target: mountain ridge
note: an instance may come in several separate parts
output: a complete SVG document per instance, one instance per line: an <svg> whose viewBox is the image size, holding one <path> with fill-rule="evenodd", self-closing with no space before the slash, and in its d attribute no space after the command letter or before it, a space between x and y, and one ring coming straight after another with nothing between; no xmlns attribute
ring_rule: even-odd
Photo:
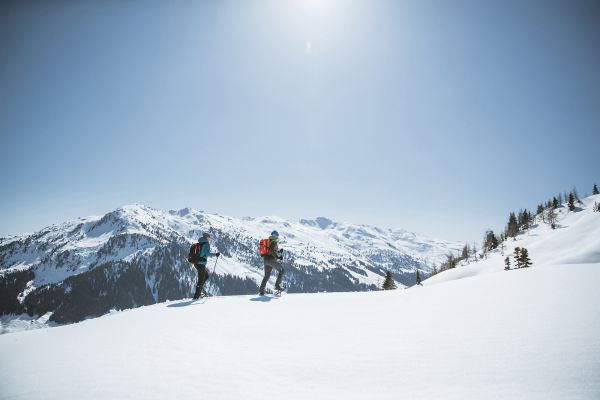
<svg viewBox="0 0 600 400"><path fill-rule="evenodd" d="M120 207L101 216L84 217L51 225L33 233L0 238L0 282L3 303L0 314L23 314L43 316L51 312L50 321L65 323L105 314L111 309L122 309L188 297L196 280L195 272L186 261L188 247L206 230L213 234L215 249L223 254L209 288L214 294L254 294L262 277L262 261L257 252L258 240L276 229L280 232L285 253L284 266L286 273L284 278L292 291L301 292L374 290L383 279L386 270L390 270L400 285L412 284L416 270L426 273L449 252L459 251L460 243L429 239L401 229L383 229L372 226L336 222L324 217L294 222L275 216L264 216L243 219L208 213L188 207L177 210L164 211L139 204L133 204Z"/></svg>

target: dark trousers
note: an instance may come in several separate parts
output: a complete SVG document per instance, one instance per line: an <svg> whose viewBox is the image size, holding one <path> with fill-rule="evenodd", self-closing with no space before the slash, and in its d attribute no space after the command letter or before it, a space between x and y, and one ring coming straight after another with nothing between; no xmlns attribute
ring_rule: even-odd
<svg viewBox="0 0 600 400"><path fill-rule="evenodd" d="M196 264L194 265L198 273L198 278L195 293L193 298L196 299L200 298L205 282L208 280L209 274L207 270L205 265L200 265Z"/></svg>
<svg viewBox="0 0 600 400"><path fill-rule="evenodd" d="M278 277L277 275L275 286L277 287L281 285L284 270L281 264L277 260L273 258L269 258L265 257L264 260L264 277L261 283L260 290L261 293L264 292L267 283L270 277L273 267L278 271Z"/></svg>

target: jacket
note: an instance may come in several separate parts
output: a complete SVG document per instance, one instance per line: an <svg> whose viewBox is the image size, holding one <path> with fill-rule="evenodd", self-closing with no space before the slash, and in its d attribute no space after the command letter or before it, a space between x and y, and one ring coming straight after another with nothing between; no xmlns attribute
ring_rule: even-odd
<svg viewBox="0 0 600 400"><path fill-rule="evenodd" d="M199 253L199 257L204 260L207 260L207 258L212 257L216 257L217 253L214 253L210 252L210 245L208 241L204 238L200 238L198 242L201 246ZM195 265L202 266L206 266L207 262L208 261L200 261L196 263L193 264Z"/></svg>

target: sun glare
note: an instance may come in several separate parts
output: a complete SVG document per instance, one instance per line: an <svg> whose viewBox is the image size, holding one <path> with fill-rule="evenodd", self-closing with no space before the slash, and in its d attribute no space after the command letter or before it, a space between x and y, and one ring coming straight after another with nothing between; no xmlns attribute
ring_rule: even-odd
<svg viewBox="0 0 600 400"><path fill-rule="evenodd" d="M326 15L332 12L336 5L337 1L335 0L299 0L301 7L312 14L320 16Z"/></svg>

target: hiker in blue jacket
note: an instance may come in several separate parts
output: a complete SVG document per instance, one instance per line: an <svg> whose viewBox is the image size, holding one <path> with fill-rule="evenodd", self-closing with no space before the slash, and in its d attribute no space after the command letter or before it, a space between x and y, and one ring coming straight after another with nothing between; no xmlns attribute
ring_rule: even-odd
<svg viewBox="0 0 600 400"><path fill-rule="evenodd" d="M210 252L210 246L209 242L211 238L211 234L206 231L198 241L198 245L197 249L199 258L199 261L195 262L194 265L198 273L198 279L195 293L193 297L194 299L198 299L202 295L204 284L208 280L209 274L206 268L207 262L208 257L220 257L220 252L214 253Z"/></svg>

